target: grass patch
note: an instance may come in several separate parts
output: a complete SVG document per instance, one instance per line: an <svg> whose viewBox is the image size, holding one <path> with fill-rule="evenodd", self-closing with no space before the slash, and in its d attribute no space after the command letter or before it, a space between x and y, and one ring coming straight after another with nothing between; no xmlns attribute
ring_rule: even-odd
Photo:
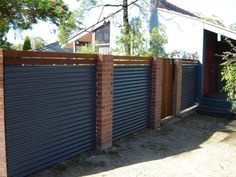
<svg viewBox="0 0 236 177"><path fill-rule="evenodd" d="M174 129L173 129L169 127L164 127L162 128L161 129L161 134L164 135L168 135L172 133L173 131L174 133Z"/></svg>
<svg viewBox="0 0 236 177"><path fill-rule="evenodd" d="M166 145L161 145L159 148L160 151L165 151L169 150L168 146Z"/></svg>
<svg viewBox="0 0 236 177"><path fill-rule="evenodd" d="M150 142L148 140L148 142L141 144L141 147L145 149L151 149L152 150L156 149L156 146Z"/></svg>
<svg viewBox="0 0 236 177"><path fill-rule="evenodd" d="M106 165L107 164L103 161L95 162L83 161L78 164L80 167L102 167Z"/></svg>

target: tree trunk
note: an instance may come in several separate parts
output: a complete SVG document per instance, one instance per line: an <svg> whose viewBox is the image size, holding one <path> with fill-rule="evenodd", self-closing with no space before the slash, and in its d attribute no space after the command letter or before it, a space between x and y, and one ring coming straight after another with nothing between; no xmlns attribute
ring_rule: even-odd
<svg viewBox="0 0 236 177"><path fill-rule="evenodd" d="M127 39L124 45L125 49L125 53L126 55L130 55L131 53L131 51L130 40L128 36L129 36L129 32L130 26L129 28L128 12L128 0L123 0L123 20L124 34L128 40Z"/></svg>
<svg viewBox="0 0 236 177"><path fill-rule="evenodd" d="M158 14L157 7L158 1L161 1L159 0L150 0L151 14L150 13L149 28L149 32L151 33L154 27L158 27L157 28L159 27L159 23Z"/></svg>

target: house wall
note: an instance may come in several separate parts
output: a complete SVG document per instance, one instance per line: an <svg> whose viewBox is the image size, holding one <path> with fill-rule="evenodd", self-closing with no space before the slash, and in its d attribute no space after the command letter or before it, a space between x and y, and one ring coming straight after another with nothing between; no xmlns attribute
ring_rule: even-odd
<svg viewBox="0 0 236 177"><path fill-rule="evenodd" d="M165 47L166 51L169 53L175 50L180 51L185 51L189 53L197 53L199 57L200 62L202 63L203 59L203 22L191 17L189 17L185 15L181 15L162 10L159 10L159 17L160 23L165 27L167 38L168 36L168 43Z"/></svg>
<svg viewBox="0 0 236 177"><path fill-rule="evenodd" d="M161 9L158 9L158 17L161 25L163 25L166 31L166 35L168 38L168 43L165 47L167 54L176 50L179 51L185 51L189 53L197 53L199 57L200 62L202 63L203 57L203 22L195 18ZM110 19L111 23L110 28L111 28L110 39L110 45L112 49L118 48L116 43L117 39L121 34L122 20L122 12L119 12ZM143 29L141 30L146 39L149 39L149 18L150 14L147 10L142 12L138 7L134 6L129 9L129 14L130 20L135 17L139 17L142 22Z"/></svg>

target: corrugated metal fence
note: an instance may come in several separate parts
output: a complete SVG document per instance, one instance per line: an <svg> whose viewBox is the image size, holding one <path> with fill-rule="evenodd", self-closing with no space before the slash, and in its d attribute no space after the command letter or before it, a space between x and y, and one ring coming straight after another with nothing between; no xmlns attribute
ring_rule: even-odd
<svg viewBox="0 0 236 177"><path fill-rule="evenodd" d="M10 177L22 177L55 163L96 147L96 131L100 129L96 125L96 88L96 79L96 63L97 55L64 54L56 53L28 52L19 52L9 51L4 53L4 60L5 64L4 73L5 110L7 157L8 173ZM151 118L151 97L152 91L156 92L157 89L151 90L152 79L152 63L153 59L149 57L129 57L113 56L114 65L113 96L113 114L110 118L113 122L112 138L115 140L138 130L149 126ZM194 105L196 101L197 77L197 63L184 63L182 73L182 83L181 110L185 109ZM164 93L169 94L168 96L163 95L168 102L168 111L166 116L172 114L172 99L174 66L167 61L168 67L168 77L164 77L163 83L168 81L168 84L162 84L165 88ZM162 71L159 67L158 71ZM162 93L162 89L158 90Z"/></svg>
<svg viewBox="0 0 236 177"><path fill-rule="evenodd" d="M113 110L114 108L113 117L113 138L114 140L138 130L149 126L150 118L150 107L151 99L150 101L151 91L151 66L141 66L135 65L137 66L115 66L114 71L114 105Z"/></svg>
<svg viewBox="0 0 236 177"><path fill-rule="evenodd" d="M197 93L197 85L198 81L197 76L198 72L198 63L189 63L185 62L187 63L183 63L182 70L182 86L181 103L181 110L183 110L193 106L196 105Z"/></svg>
<svg viewBox="0 0 236 177"><path fill-rule="evenodd" d="M96 140L96 70L95 65L54 65L30 65L26 66L18 65L5 65L5 105L7 149L8 167L8 173L11 177L15 176L19 177L24 176L55 163L73 156L85 151L95 148Z"/></svg>

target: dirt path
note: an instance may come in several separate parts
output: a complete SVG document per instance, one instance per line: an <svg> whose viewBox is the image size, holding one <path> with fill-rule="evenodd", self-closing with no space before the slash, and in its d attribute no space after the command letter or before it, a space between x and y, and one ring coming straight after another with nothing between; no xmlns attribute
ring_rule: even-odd
<svg viewBox="0 0 236 177"><path fill-rule="evenodd" d="M153 130L147 129L121 139L113 143L113 147L106 151L102 152L96 151L83 154L70 160L65 161L60 164L50 168L32 176L33 177L78 177L80 176L101 177L176 177L236 177L236 122L229 121L192 114L182 118L177 118L164 121L160 130Z"/></svg>

